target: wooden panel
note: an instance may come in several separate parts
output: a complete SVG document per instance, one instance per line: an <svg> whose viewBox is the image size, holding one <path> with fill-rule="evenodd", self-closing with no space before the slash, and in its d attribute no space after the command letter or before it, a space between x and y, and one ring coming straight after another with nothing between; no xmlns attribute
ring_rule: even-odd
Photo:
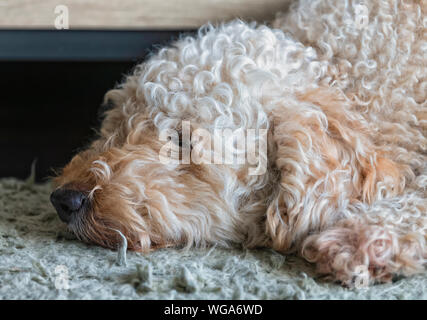
<svg viewBox="0 0 427 320"><path fill-rule="evenodd" d="M193 29L209 21L214 22L228 20L236 17L263 22L271 20L277 12L286 10L291 0L104 0L0 0L0 28L54 28L54 21L57 16L54 11L57 5L66 5L69 12L69 24L71 29L92 28L127 28L150 29Z"/></svg>

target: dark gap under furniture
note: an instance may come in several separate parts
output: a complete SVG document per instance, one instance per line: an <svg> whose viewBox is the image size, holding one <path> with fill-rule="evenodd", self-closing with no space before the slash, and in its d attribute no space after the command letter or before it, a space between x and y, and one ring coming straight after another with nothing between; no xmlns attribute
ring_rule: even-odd
<svg viewBox="0 0 427 320"><path fill-rule="evenodd" d="M12 177L25 178L29 176L32 162L37 158L36 171L36 181L44 181L48 176L53 174L52 168L60 168L70 160L73 154L89 143L94 134L93 128L99 127L98 110L103 100L104 94L122 80L125 75L132 71L135 64L143 60L149 52L155 50L156 45L163 45L169 41L178 37L180 31L139 31L86 31L51 31L42 31L2 30L0 34L0 68L1 72L0 83L1 92L0 107L0 177ZM18 36L12 41L6 41L14 35ZM85 48L89 42L95 45Z"/></svg>

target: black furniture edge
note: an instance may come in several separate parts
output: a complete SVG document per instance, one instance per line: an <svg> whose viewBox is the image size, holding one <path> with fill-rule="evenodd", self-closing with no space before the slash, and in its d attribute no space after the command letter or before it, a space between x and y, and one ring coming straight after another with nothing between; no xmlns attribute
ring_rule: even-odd
<svg viewBox="0 0 427 320"><path fill-rule="evenodd" d="M170 30L166 31L158 30L10 30L4 29L0 31L0 61L8 62L17 61L50 61L48 62L61 61L136 61L147 54L147 48L153 47L153 43L157 46L168 44L172 40L177 39L182 34L190 34L195 30Z"/></svg>

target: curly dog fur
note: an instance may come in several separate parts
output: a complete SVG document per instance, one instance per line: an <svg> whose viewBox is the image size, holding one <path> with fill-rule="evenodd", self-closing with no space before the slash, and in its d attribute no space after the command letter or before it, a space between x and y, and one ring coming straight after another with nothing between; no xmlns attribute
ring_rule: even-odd
<svg viewBox="0 0 427 320"><path fill-rule="evenodd" d="M107 93L105 99L114 107L106 112L98 137L88 149L76 155L55 180L58 188L77 190L87 195L89 205L77 212L69 226L81 239L114 249L120 240L117 230L124 234L131 249L145 251L168 246L193 246L242 244L247 247L271 247L283 253L295 252L315 264L319 272L348 285L352 284L361 265L367 270L370 283L390 280L393 275L409 275L423 270L427 260L427 60L427 1L364 1L369 17L363 26L355 24L357 2L352 0L300 0L268 26L235 21L217 26L208 25L201 28L196 36L186 36L158 52L136 68L121 85ZM248 174L251 165L160 163L159 154L164 143L158 137L166 129L182 130L182 121L190 121L192 132L200 127L215 136L217 128L267 130L267 171L259 175ZM182 144L181 149L192 147Z"/></svg>

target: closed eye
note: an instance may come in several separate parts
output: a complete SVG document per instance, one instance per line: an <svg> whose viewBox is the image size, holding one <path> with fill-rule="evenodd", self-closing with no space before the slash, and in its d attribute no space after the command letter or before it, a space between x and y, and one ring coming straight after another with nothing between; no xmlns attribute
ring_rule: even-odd
<svg viewBox="0 0 427 320"><path fill-rule="evenodd" d="M190 141L186 141L182 136L182 132L180 131L179 130L177 139L171 138L170 138L174 144L180 147L181 148L190 148L191 151L192 147L192 146Z"/></svg>

